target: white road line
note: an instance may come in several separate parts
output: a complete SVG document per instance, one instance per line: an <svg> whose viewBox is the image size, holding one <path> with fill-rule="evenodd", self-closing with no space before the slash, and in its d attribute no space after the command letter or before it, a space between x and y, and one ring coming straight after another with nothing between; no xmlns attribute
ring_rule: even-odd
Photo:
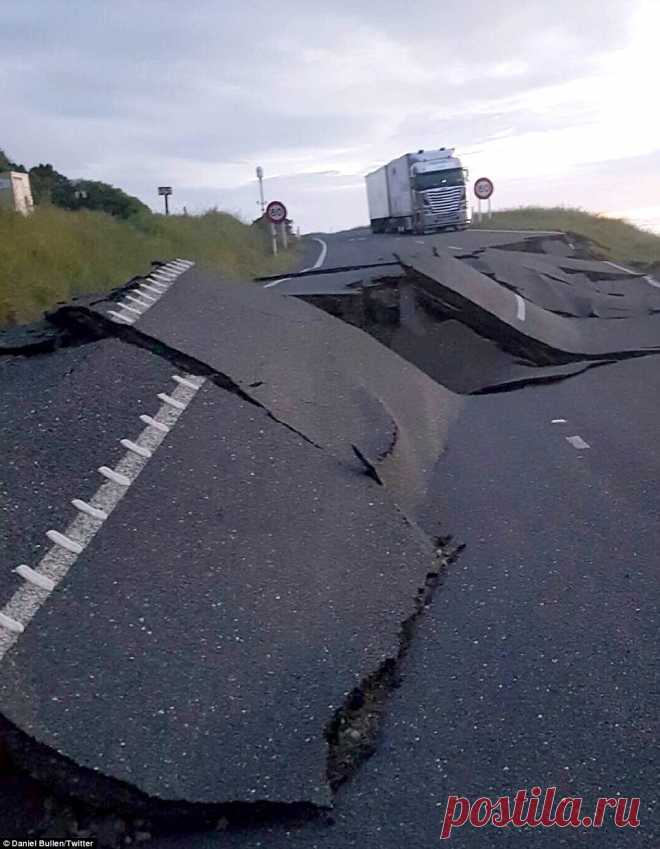
<svg viewBox="0 0 660 849"><path fill-rule="evenodd" d="M122 323L133 324L134 320L131 316L125 315L121 313L114 310L108 310L108 315L114 316L114 320Z"/></svg>
<svg viewBox="0 0 660 849"><path fill-rule="evenodd" d="M567 420L562 418L556 418L558 419L553 419L552 422L553 424L562 423L566 423Z"/></svg>
<svg viewBox="0 0 660 849"><path fill-rule="evenodd" d="M49 530L45 534L50 540L68 551L78 554L82 552L83 546L77 541L55 530Z"/></svg>
<svg viewBox="0 0 660 849"><path fill-rule="evenodd" d="M126 475L120 473L106 466L102 466L98 468L98 472L104 477L116 484L127 487L131 485L131 479Z"/></svg>
<svg viewBox="0 0 660 849"><path fill-rule="evenodd" d="M313 270L321 267L325 261L328 249L326 242L322 239L317 237L312 237L313 239L321 244L321 252L314 265L310 268L305 269L305 271Z"/></svg>
<svg viewBox="0 0 660 849"><path fill-rule="evenodd" d="M462 250L462 248L460 246L450 245L448 247L453 250Z"/></svg>
<svg viewBox="0 0 660 849"><path fill-rule="evenodd" d="M71 503L77 509L95 518L102 520L107 519L108 515L106 512L87 503L79 499L73 499Z"/></svg>
<svg viewBox="0 0 660 849"><path fill-rule="evenodd" d="M163 433L167 433L169 431L169 427L164 423L153 418L145 414L140 415L140 420L146 424L158 430Z"/></svg>
<svg viewBox="0 0 660 849"><path fill-rule="evenodd" d="M23 633L24 629L22 623L5 614L0 611L0 625L9 632L13 634L18 634ZM12 643L15 641L15 637Z"/></svg>
<svg viewBox="0 0 660 849"><path fill-rule="evenodd" d="M575 449L581 450L590 448L590 445L578 435L570 436L565 438Z"/></svg>
<svg viewBox="0 0 660 849"><path fill-rule="evenodd" d="M639 272L630 269L612 262L610 261L605 261L605 263L619 270L631 275L639 276ZM660 288L660 282L656 281L654 278L649 275L645 275L643 278L645 282L652 286L656 288Z"/></svg>
<svg viewBox="0 0 660 849"><path fill-rule="evenodd" d="M142 280L145 280L125 295L126 300L118 304L127 313L121 313L114 310L108 310L108 314L118 323L133 324L137 317L142 315L151 306L170 288L182 273L195 265L193 261L182 261L178 261L158 267ZM141 311L125 302L130 301L140 306Z"/></svg>
<svg viewBox="0 0 660 849"><path fill-rule="evenodd" d="M125 449L132 451L140 456L144 457L148 459L153 455L150 450L145 448L129 439L121 439L120 442Z"/></svg>
<svg viewBox="0 0 660 849"><path fill-rule="evenodd" d="M179 384L187 386L193 389L198 389L199 387L198 383L193 382L188 379L175 374L176 375L172 375L172 379Z"/></svg>
<svg viewBox="0 0 660 849"><path fill-rule="evenodd" d="M51 591L55 588L55 582L46 576L40 574L26 565L22 564L16 568L15 572L29 582L46 590Z"/></svg>
<svg viewBox="0 0 660 849"><path fill-rule="evenodd" d="M112 512L129 489L123 482L133 483L150 459L128 450L113 470L102 467L113 475L102 484L89 503L75 499L73 503L79 512L63 533L49 530L48 535L55 543L40 561L36 570L22 563L15 571L26 580L0 612L0 661L6 655L38 611L75 563L79 555L101 528L104 520ZM186 383L179 383L171 395L181 406L182 410L163 403L156 414L160 422L152 418L135 442L153 454L165 438L166 432L173 427L205 381L202 377L185 374Z"/></svg>
<svg viewBox="0 0 660 849"><path fill-rule="evenodd" d="M142 307L147 308L151 306L152 304L139 298L132 296L134 295L127 294L126 299L136 303ZM152 302L156 299L151 298ZM146 298L148 296L142 296Z"/></svg>
<svg viewBox="0 0 660 849"><path fill-rule="evenodd" d="M301 273L304 273L308 271L314 270L322 266L325 260L327 253L327 245L324 240L317 237L312 237L312 239L320 243L322 247L319 257L313 266L303 269ZM266 283L263 288L269 288L291 279L290 276Z"/></svg>
<svg viewBox="0 0 660 849"><path fill-rule="evenodd" d="M426 243L422 240L416 240L414 241L418 244L424 245Z"/></svg>
<svg viewBox="0 0 660 849"><path fill-rule="evenodd" d="M185 408L184 404L166 393L158 393L158 398L167 404L177 409L181 410Z"/></svg>
<svg viewBox="0 0 660 849"><path fill-rule="evenodd" d="M523 298L518 294L514 293L516 301L517 309L516 315L517 319L521 321L525 321L526 311L525 302Z"/></svg>
<svg viewBox="0 0 660 849"><path fill-rule="evenodd" d="M142 284L138 287L140 291L142 290L146 290L151 293L159 296L162 295L164 290L157 288L153 285L151 285L144 283L146 284Z"/></svg>
<svg viewBox="0 0 660 849"><path fill-rule="evenodd" d="M604 263L609 265L619 270L631 275L635 275L637 273L632 270L622 266L610 261L604 261Z"/></svg>

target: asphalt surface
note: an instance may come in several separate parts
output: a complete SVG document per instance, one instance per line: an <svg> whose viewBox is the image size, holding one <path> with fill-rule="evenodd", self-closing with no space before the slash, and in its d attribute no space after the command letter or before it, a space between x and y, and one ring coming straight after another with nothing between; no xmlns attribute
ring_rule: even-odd
<svg viewBox="0 0 660 849"><path fill-rule="evenodd" d="M207 381L58 588L1 662L0 708L20 729L82 765L159 798L204 802L226 800L329 802L323 730L351 689L400 647L400 627L426 574L434 535L449 535L466 547L449 570L400 661L400 683L389 694L375 752L335 795L331 820L239 827L222 821L217 831L157 837L158 847L361 846L437 845L448 795L500 797L522 788L557 786L560 795L582 796L588 814L599 796L640 796L640 828L615 829L609 815L601 829L459 828L451 838L457 846L652 846L658 838L658 727L657 446L658 371L652 350L660 339L655 282L584 258L561 236L469 231L430 237L373 237L362 230L317 239L305 266L356 266L400 257L428 280L399 286L397 322L352 313L355 322L397 353L298 299L326 297L336 315L364 284L377 291L379 270L268 281L268 290L218 285L188 270L131 328L151 351L109 341L47 357L90 351L89 370L78 389L93 398L95 363L106 370L116 347L161 365L174 351L206 367ZM28 459L11 472L6 510L24 518L7 557L37 556L29 515L31 499L17 500L34 476ZM31 376L28 360L8 361L16 388L30 380L35 398L48 397L48 380ZM153 384L140 378L116 407L127 410L162 378L155 368ZM63 490L97 462L97 454L74 461ZM16 443L21 430L8 405L3 425ZM125 436L122 411L107 429L106 463L113 429ZM57 434L74 452L86 430ZM570 362L548 362L548 351L570 353ZM648 355L613 363L609 358L644 351ZM33 516L38 528L52 519L43 510Z"/></svg>
<svg viewBox="0 0 660 849"><path fill-rule="evenodd" d="M169 363L148 352L114 339L108 339L80 347L64 349L54 353L0 358L0 381L2 388L0 419L3 459L0 481L0 527L2 531L2 567L0 573L0 608L23 582L13 571L18 564L38 562L52 544L45 534L50 529L63 530L75 512L70 502L74 498L89 499L100 483L98 467L105 464L113 465L124 452L119 439L132 436L143 427L138 416L155 412L159 403L156 394L169 386L174 369Z"/></svg>
<svg viewBox="0 0 660 849"><path fill-rule="evenodd" d="M402 686L393 693L378 750L336 800L333 826L280 827L264 833L243 832L158 841L159 847L214 846L396 847L405 844L427 847L437 846L448 795L469 797L511 795L521 788L556 786L561 795L582 796L588 812L599 796L640 796L640 829L494 829L457 828L448 844L466 847L653 846L658 834L658 669L657 504L655 495L660 459L652 433L657 431L656 414L640 401L640 385L657 392L659 377L651 359L618 364L571 379L559 386L531 387L519 393L470 399L450 434L450 448L440 466L421 519L424 524L437 522L467 544L422 623L404 666ZM578 452L564 437L578 433L590 442L590 449ZM568 419L565 425L551 423L558 416Z"/></svg>
<svg viewBox="0 0 660 849"><path fill-rule="evenodd" d="M249 801L330 803L325 775L327 748L324 732L348 692L388 657L397 655L400 625L413 611L412 596L432 565L432 549L393 506L383 487L335 460L273 420L262 410L208 383L200 391L181 424L169 436L72 569L64 586L43 606L4 664L0 695L4 715L29 734L84 767L128 783L152 797L190 802Z"/></svg>

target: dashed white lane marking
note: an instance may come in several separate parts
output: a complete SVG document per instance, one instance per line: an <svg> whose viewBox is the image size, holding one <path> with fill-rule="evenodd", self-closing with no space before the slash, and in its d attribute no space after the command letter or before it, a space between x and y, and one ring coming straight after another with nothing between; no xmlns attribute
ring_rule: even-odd
<svg viewBox="0 0 660 849"><path fill-rule="evenodd" d="M145 309L149 308L152 304L145 300L135 297L131 294L126 295L126 299L137 304ZM156 300L152 299L152 303ZM145 297L147 296L142 296Z"/></svg>
<svg viewBox="0 0 660 849"><path fill-rule="evenodd" d="M516 315L517 319L521 321L525 321L526 313L525 301L518 293L514 293L516 301L516 308L517 306Z"/></svg>
<svg viewBox="0 0 660 849"><path fill-rule="evenodd" d="M46 533L54 544L34 569L22 563L15 570L25 581L0 612L0 661L15 643L38 611L72 567L81 553L101 528L105 520L115 508L150 459L129 449L113 470L103 466L107 479L88 503L78 499L73 499L73 506L79 511L63 533L51 530ZM140 416L147 426L132 444L146 450L152 456L205 382L205 378L185 373L170 396L180 407L163 403L154 417Z"/></svg>
<svg viewBox="0 0 660 849"><path fill-rule="evenodd" d="M169 432L169 427L162 422L155 419L145 414L140 415L140 420L163 433Z"/></svg>
<svg viewBox="0 0 660 849"><path fill-rule="evenodd" d="M123 447L139 455L148 459L153 455L150 450L139 445L131 440L127 439L120 440Z"/></svg>
<svg viewBox="0 0 660 849"><path fill-rule="evenodd" d="M46 536L53 542L71 552L78 554L82 552L83 548L80 543L61 533L55 530L50 530L46 532Z"/></svg>
<svg viewBox="0 0 660 849"><path fill-rule="evenodd" d="M145 290L148 292L159 296L163 294L165 290L155 286L156 285L142 284L139 287L140 290Z"/></svg>
<svg viewBox="0 0 660 849"><path fill-rule="evenodd" d="M327 253L327 245L324 240L318 237L313 237L311 238L321 244L321 251L319 256L313 266L302 269L302 273L320 268L324 263ZM290 276L266 283L263 288L269 288L291 279Z"/></svg>
<svg viewBox="0 0 660 849"><path fill-rule="evenodd" d="M46 590L51 591L55 588L55 582L46 576L40 574L23 563L14 571L27 581Z"/></svg>
<svg viewBox="0 0 660 849"><path fill-rule="evenodd" d="M460 246L450 245L448 247L453 250L462 250L462 248Z"/></svg>
<svg viewBox="0 0 660 849"><path fill-rule="evenodd" d="M183 272L194 266L194 262L187 260L181 260L177 259L156 268L135 288L125 293L124 300L117 305L122 311L112 309L108 310L108 315L116 322L122 324L132 324L163 295Z"/></svg>
<svg viewBox="0 0 660 849"><path fill-rule="evenodd" d="M575 449L581 450L590 448L590 445L578 435L570 436L565 438Z"/></svg>
<svg viewBox="0 0 660 849"><path fill-rule="evenodd" d="M116 484L127 487L130 485L131 481L129 477L118 472L106 466L100 466L98 471L102 476Z"/></svg>
<svg viewBox="0 0 660 849"><path fill-rule="evenodd" d="M562 418L556 418L558 419L553 419L552 422L553 424L562 423L566 423L567 420Z"/></svg>
<svg viewBox="0 0 660 849"><path fill-rule="evenodd" d="M660 288L660 282L657 281L647 274L645 277L644 275L644 280L650 285L656 288Z"/></svg>
<svg viewBox="0 0 660 849"><path fill-rule="evenodd" d="M98 508L96 508L80 499L73 499L71 503L79 510L95 518L103 520L107 519L108 515L106 512Z"/></svg>
<svg viewBox="0 0 660 849"><path fill-rule="evenodd" d="M415 240L416 243L419 244L423 245L425 244L424 240Z"/></svg>

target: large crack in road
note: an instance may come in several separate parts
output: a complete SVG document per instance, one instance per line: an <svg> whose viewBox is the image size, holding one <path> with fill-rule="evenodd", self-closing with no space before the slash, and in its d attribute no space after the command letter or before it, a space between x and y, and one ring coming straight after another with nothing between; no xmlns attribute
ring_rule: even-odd
<svg viewBox="0 0 660 849"><path fill-rule="evenodd" d="M27 357L62 347L95 346L109 339L208 380L209 388L201 394L206 410L193 431L169 446L167 459L140 478L131 510L118 511L118 522L103 530L112 551L100 544L86 553L66 591L67 612L58 600L39 621L41 633L26 632L0 686L0 706L7 717L0 725L11 783L33 801L34 834L51 834L54 822L65 836L101 835L101 845L114 846L186 823L189 827L256 825L275 819L293 822L321 816L334 794L376 749L380 726L391 691L400 685L401 670L416 629L458 547L417 527L413 521L430 472L445 448L447 427L458 404L451 394L492 394L570 378L587 370L655 352L644 346L593 351L557 346L516 327L511 317L497 315L445 282L456 277L455 259L400 256L400 261L338 267L328 273L367 272L366 283L358 273L341 294L297 295L311 306L276 297L265 301L261 291L217 284L203 275L188 274L170 295L132 328L109 320L103 298L62 306L23 343L19 333L3 349ZM395 588L400 601L375 611L375 622L388 615L387 635L379 648L369 648L369 662L342 668L343 692L324 721L314 716L327 788L310 793L304 784L282 794L277 788L289 781L282 770L250 800L247 786L218 800L219 774L177 776L171 796L161 792L170 782L107 748L93 767L76 722L62 721L57 708L43 702L37 714L33 709L42 670L57 664L64 679L49 690L60 703L81 683L78 667L96 678L111 654L94 667L95 655L68 649L80 636L94 646L98 625L84 621L90 581L100 599L109 597L122 578L125 562L115 554L134 512L142 513L169 471L190 469L194 448L222 438L216 428L228 397L244 410L236 420L235 447L249 438L255 410L277 431L275 446L292 439L288 467L300 462L306 448L317 453L307 469L327 464L327 495L338 473L344 482L335 513L345 511L347 494L359 479L371 506L380 499L382 522L356 532L353 559L360 549L374 544L373 557L364 561L365 580L382 557L383 525L399 514L406 532L384 546L411 545L412 557ZM169 582L184 563L205 563L200 553L217 545L217 539L200 535L214 520L196 516L194 545L165 572ZM154 556L164 525L131 538L131 554L138 569ZM196 496L205 489L204 474L218 466L219 454L211 453L194 470ZM90 722L111 691L98 690L77 708ZM314 546L339 551L345 542L325 525ZM131 584L130 604L143 590L143 581L153 591L162 577L155 570ZM384 356L346 325L354 325L403 358ZM191 497L176 496L169 525L180 523ZM127 717L104 712L105 733L118 733ZM289 623L318 597L302 595L285 617ZM170 629L180 613L163 597L161 615ZM320 321L311 305L342 320L341 342L335 324ZM474 274L488 257L472 251L464 264ZM261 581L256 566L233 581ZM276 612L268 605L243 635ZM357 637L343 626L337 633L338 645ZM218 491L236 492L239 479L226 479ZM191 608L191 616L204 634L204 614ZM247 549L235 548L228 562L245 560ZM95 604L94 617L107 617L111 607ZM15 765L28 769L37 783L14 771ZM324 384L319 388L305 376L310 369ZM182 764L181 753L170 752L171 764ZM135 610L118 630L132 628ZM182 486L180 473L167 486ZM510 288L494 273L490 281ZM318 680L318 669L301 686ZM241 753L236 749L234 759L245 768ZM360 494L354 514L365 508ZM360 629L365 625L365 609L360 609ZM258 501L244 505L253 513ZM300 486L293 473L289 484Z"/></svg>

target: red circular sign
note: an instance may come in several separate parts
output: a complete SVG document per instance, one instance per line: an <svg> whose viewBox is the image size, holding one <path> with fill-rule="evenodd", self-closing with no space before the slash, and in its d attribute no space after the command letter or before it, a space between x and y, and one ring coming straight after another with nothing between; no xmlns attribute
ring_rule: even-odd
<svg viewBox="0 0 660 849"><path fill-rule="evenodd" d="M477 198L483 200L490 198L494 190L493 182L489 178L483 177L476 180L474 184L474 192Z"/></svg>
<svg viewBox="0 0 660 849"><path fill-rule="evenodd" d="M283 203L276 201L272 201L267 205L265 213L267 218L273 223L280 223L286 219L287 215L287 210Z"/></svg>

